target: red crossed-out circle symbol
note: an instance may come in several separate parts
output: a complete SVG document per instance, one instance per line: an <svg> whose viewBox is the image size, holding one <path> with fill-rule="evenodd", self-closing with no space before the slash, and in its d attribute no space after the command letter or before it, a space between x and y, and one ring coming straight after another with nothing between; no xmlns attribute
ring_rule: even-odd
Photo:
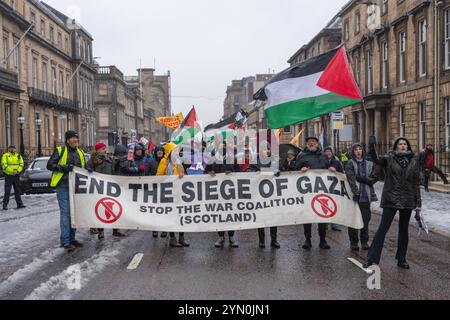
<svg viewBox="0 0 450 320"><path fill-rule="evenodd" d="M106 224L111 224L119 220L123 212L123 208L121 204L117 200L110 198L103 198L96 204L95 211L96 217L102 222Z"/></svg>
<svg viewBox="0 0 450 320"><path fill-rule="evenodd" d="M323 194L317 196L313 198L312 203L311 203L313 211L320 217L329 219L330 218L334 217L337 213L337 205L335 201L332 197L328 195Z"/></svg>

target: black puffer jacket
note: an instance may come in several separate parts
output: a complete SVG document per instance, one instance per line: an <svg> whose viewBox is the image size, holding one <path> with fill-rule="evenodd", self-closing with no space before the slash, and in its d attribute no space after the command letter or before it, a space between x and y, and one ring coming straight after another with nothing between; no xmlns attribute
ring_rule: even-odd
<svg viewBox="0 0 450 320"><path fill-rule="evenodd" d="M376 164L381 166L385 169L386 175L381 204L381 208L389 208L413 210L422 206L420 186L420 167L419 163L414 157L410 143L406 138L398 138L394 145L395 151L400 140L404 140L407 142L409 151L405 154L400 154L392 150L387 156L378 157L374 145L370 145L370 153L372 161ZM408 164L403 169L401 163Z"/></svg>
<svg viewBox="0 0 450 320"><path fill-rule="evenodd" d="M124 145L117 145L115 151L115 156L114 169L115 175L124 176L135 176L139 174L139 170L136 165L134 161L129 161L127 156L128 150Z"/></svg>
<svg viewBox="0 0 450 320"><path fill-rule="evenodd" d="M296 170L300 170L304 168L309 168L313 170L321 170L319 169L325 170L330 167L330 163L319 147L316 152L311 152L308 148L304 148L306 149L298 155L296 161Z"/></svg>

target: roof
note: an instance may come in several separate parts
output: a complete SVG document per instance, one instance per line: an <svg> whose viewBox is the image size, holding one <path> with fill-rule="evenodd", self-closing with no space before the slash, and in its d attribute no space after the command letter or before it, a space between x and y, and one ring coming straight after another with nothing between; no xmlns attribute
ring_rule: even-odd
<svg viewBox="0 0 450 320"><path fill-rule="evenodd" d="M47 10L49 11L61 21L67 29L69 29L69 25L72 26L76 24L77 25L77 29L82 31L84 33L92 40L94 40L92 36L84 27L79 24L78 24L76 20L71 18L52 7L44 2L40 2L43 7ZM71 23L68 22L71 21Z"/></svg>

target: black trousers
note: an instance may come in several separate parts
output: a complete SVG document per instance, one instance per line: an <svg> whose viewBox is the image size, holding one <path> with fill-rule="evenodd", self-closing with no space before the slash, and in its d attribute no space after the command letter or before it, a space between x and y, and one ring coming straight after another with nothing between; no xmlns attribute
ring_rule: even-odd
<svg viewBox="0 0 450 320"><path fill-rule="evenodd" d="M277 227L271 227L270 229L271 241L273 242L277 241ZM265 229L263 228L259 229L258 228L259 241L260 243L264 243L265 241Z"/></svg>
<svg viewBox="0 0 450 320"><path fill-rule="evenodd" d="M400 213L399 227L398 240L398 246L397 250L396 259L400 262L405 262L407 253L409 238L409 225L412 213L412 210L407 209L405 210L400 210L393 208L385 208L383 211L381 222L377 232L373 240L372 245L369 251L368 256L368 260L374 263L379 264L381 259L381 256L386 235L390 228L393 220L398 210Z"/></svg>
<svg viewBox="0 0 450 320"><path fill-rule="evenodd" d="M318 230L320 238L322 239L326 238L327 224L318 224ZM311 239L312 237L312 224L305 224L304 227L304 234L306 239Z"/></svg>
<svg viewBox="0 0 450 320"><path fill-rule="evenodd" d="M235 231L228 231L229 238L230 237L234 237L235 233ZM219 232L218 235L219 233L219 237L225 237L225 232Z"/></svg>
<svg viewBox="0 0 450 320"><path fill-rule="evenodd" d="M358 244L360 240L362 244L365 244L369 242L369 225L371 218L371 207L370 203L359 203L359 205L361 212L364 225L363 229L360 230L358 236L358 231L357 229L349 228L348 231L349 236L350 240L351 243Z"/></svg>
<svg viewBox="0 0 450 320"><path fill-rule="evenodd" d="M12 188L14 188L15 198L18 207L19 206L23 205L23 203L20 195L19 182L19 176L12 176L6 175L5 178L4 193L3 206L6 207L8 206L10 198Z"/></svg>
<svg viewBox="0 0 450 320"><path fill-rule="evenodd" d="M439 176L443 181L444 182L448 182L447 178L441 169L435 166L431 169L426 169L424 172L424 186L426 190L428 190L429 182L429 181L431 178L431 174L434 173L438 174Z"/></svg>

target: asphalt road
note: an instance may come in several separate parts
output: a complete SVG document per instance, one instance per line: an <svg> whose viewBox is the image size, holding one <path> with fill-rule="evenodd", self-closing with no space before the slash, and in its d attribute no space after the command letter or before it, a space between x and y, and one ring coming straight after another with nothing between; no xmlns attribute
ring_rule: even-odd
<svg viewBox="0 0 450 320"><path fill-rule="evenodd" d="M130 231L125 239L113 239L108 230L106 241L100 242L86 231L80 232L79 238L85 242L85 247L72 254L67 254L57 247L58 229L58 216L50 211L46 213L3 220L0 224L9 229L20 226L42 228L42 234L32 235L39 238L31 243L32 254L20 246L7 248L11 253L2 260L5 264L0 267L0 299L159 299L239 299L273 299L277 300L294 299L448 299L450 295L450 238L432 233L430 241L416 240L415 231L411 226L410 252L408 257L412 269L408 271L398 269L394 260L397 224L391 228L382 260L381 290L367 290L366 283L368 275L346 258L353 257L360 261L364 261L365 253L353 254L349 249L347 232L329 232L330 251L319 250L316 229L313 250L306 252L299 247L303 241L302 226L280 228L279 239L282 246L280 250L258 249L257 231L239 231L238 236L241 245L239 249L215 249L216 234L187 234L186 238L191 244L191 248L171 249L163 238L153 239L150 232ZM134 256L141 252L144 256L135 270L126 270ZM376 230L380 217L375 215L371 224L371 236ZM73 279L80 279L79 286L72 287ZM9 256L15 250L21 253L13 257ZM25 234L16 241L24 241ZM41 224L36 221L43 220L49 221Z"/></svg>

